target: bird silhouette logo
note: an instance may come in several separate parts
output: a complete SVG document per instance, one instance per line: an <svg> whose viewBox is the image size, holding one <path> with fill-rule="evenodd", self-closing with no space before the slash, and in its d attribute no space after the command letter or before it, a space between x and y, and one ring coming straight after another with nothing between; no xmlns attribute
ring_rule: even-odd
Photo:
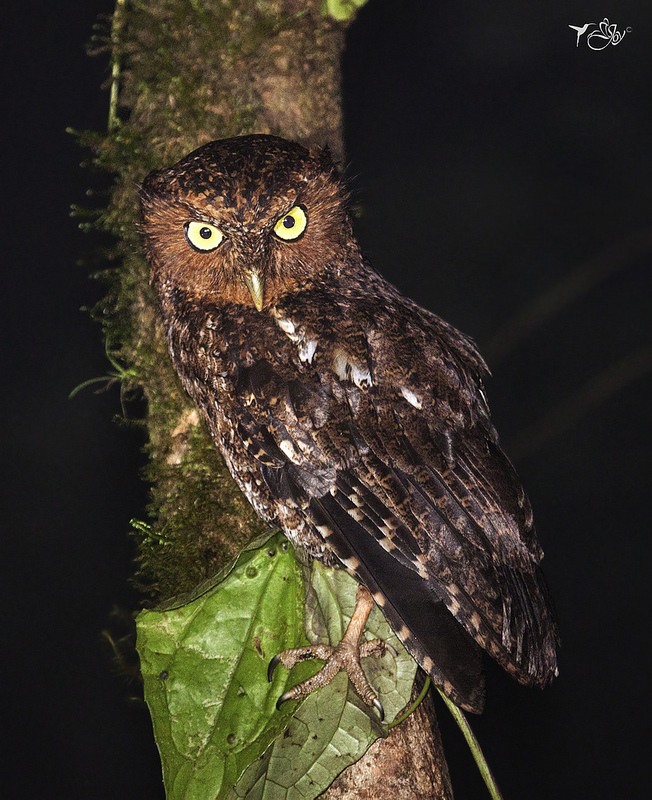
<svg viewBox="0 0 652 800"><path fill-rule="evenodd" d="M581 38L591 27L595 28L587 34L586 41L589 48L593 50L603 50L610 45L617 45L623 40L626 34L631 32L631 27L627 27L622 32L618 31L616 23L610 23L608 18L605 17L600 23L587 23L581 26L569 25L577 34L576 43L576 47L579 47Z"/></svg>

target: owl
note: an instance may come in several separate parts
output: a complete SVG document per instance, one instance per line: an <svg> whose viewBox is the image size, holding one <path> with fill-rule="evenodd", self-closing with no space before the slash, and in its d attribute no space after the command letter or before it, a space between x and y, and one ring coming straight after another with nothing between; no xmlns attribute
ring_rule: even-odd
<svg viewBox="0 0 652 800"><path fill-rule="evenodd" d="M367 704L383 707L360 670L359 655L383 655L383 642L359 643L368 612L376 603L403 644L427 674L459 707L479 713L484 696L481 656L483 649L523 685L544 687L557 673L557 632L540 566L542 555L535 533L530 505L512 465L501 451L482 387L488 371L471 339L406 297L371 268L354 237L345 186L327 151L312 149L273 136L251 135L207 143L169 168L149 173L141 189L141 221L146 251L174 366L188 394L198 406L231 474L260 517L281 529L308 557L349 571L359 583L357 611L339 648L307 648L281 653L271 663L289 666L311 655L328 660L316 679L287 692L279 701L306 693L344 667Z"/></svg>

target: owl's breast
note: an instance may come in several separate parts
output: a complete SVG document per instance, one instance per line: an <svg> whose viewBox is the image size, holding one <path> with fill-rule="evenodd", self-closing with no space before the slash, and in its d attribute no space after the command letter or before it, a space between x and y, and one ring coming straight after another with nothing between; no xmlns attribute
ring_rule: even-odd
<svg viewBox="0 0 652 800"><path fill-rule="evenodd" d="M214 307L204 308L202 315L192 308L184 315L175 317L168 329L169 346L173 362L186 391L199 408L215 443L221 452L232 475L261 518L281 527L292 540L314 556L329 560L324 543L305 522L304 512L310 495L327 493L334 480L334 469L325 453L316 445L312 434L316 425L326 424L332 399L317 379L302 368L309 362L301 359L297 346L277 324L274 317L242 306Z"/></svg>

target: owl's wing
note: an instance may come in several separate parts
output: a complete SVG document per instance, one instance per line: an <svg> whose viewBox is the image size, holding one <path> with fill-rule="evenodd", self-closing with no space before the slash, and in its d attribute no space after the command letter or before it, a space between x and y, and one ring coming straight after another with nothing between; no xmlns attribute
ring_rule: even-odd
<svg viewBox="0 0 652 800"><path fill-rule="evenodd" d="M498 446L472 363L459 364L459 390L454 376L446 383L436 371L441 367L431 358L431 374L412 374L409 392L393 379L401 359L393 355L393 364L381 365L377 373L390 379L364 381L355 365L347 372L324 369L323 364L336 362L343 345L337 345L317 364L268 358L241 369L238 395L249 404L240 416L239 431L249 451L258 461L262 478L271 494L285 506L294 506L359 582L369 588L408 650L455 702L471 710L481 710L483 690L478 645L486 650L508 671L524 684L544 686L556 672L556 630L545 585L538 564L542 556L535 537L530 506L511 465ZM476 409L460 401L463 381ZM452 371L450 351L442 370Z"/></svg>
<svg viewBox="0 0 652 800"><path fill-rule="evenodd" d="M379 574L374 562L379 558L378 547L419 577L474 640L523 683L544 686L554 674L556 636L546 589L538 564L541 553L528 545L534 537L529 506L509 462L482 430L472 430L451 438L449 455L435 457L432 445L438 431L418 424L419 411L405 413L399 401L375 402L378 420L373 438L368 435L369 450L363 451L354 471L341 470L329 498L316 500L338 523L338 537L353 545L358 561L364 556L373 575ZM395 605L403 605L402 586L393 580L379 587L389 602L399 593ZM366 538L332 510L336 505L368 533ZM413 634L419 630L413 625L407 626Z"/></svg>

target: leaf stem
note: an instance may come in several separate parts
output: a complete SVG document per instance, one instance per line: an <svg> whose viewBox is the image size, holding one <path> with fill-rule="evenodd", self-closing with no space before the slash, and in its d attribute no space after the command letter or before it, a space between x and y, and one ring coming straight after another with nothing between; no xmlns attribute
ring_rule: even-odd
<svg viewBox="0 0 652 800"><path fill-rule="evenodd" d="M395 719L392 723L387 726L388 730L390 730L398 725L414 712L416 709L424 699L430 687L431 681L430 677L427 676L423 687L419 695L414 702L405 712Z"/></svg>
<svg viewBox="0 0 652 800"><path fill-rule="evenodd" d="M437 687L436 687L461 731L469 747L487 788L493 800L503 800L493 775L488 765L477 740L462 710L458 707Z"/></svg>

